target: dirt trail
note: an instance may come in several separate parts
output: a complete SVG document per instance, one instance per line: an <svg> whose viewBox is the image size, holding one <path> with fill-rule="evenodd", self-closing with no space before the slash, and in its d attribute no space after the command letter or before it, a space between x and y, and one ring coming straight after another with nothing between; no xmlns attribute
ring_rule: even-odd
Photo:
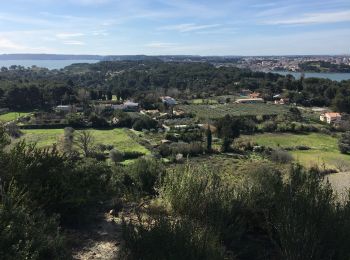
<svg viewBox="0 0 350 260"><path fill-rule="evenodd" d="M81 241L82 247L77 249L73 250L73 258L81 260L98 260L121 259L120 252L120 245L122 241L121 219L114 217L109 214L101 215L101 219L92 230L89 230L85 232L81 232L78 234Z"/></svg>
<svg viewBox="0 0 350 260"><path fill-rule="evenodd" d="M76 242L77 247L73 249L73 258L77 260L102 260L123 259L121 247L123 242L122 235L122 219L129 221L137 221L137 216L134 211L145 207L144 203L139 204L135 203L125 203L120 210L119 208L108 213L99 214L97 223L93 227L83 231L76 232L72 235Z"/></svg>

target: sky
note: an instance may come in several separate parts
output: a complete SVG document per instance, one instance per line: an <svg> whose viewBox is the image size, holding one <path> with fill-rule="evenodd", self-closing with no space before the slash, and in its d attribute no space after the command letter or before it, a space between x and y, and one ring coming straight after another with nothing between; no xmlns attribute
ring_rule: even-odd
<svg viewBox="0 0 350 260"><path fill-rule="evenodd" d="M205 0L12 0L0 2L0 53L41 53L119 55L134 55L138 54L155 55L287 55L350 54L350 0Z"/></svg>

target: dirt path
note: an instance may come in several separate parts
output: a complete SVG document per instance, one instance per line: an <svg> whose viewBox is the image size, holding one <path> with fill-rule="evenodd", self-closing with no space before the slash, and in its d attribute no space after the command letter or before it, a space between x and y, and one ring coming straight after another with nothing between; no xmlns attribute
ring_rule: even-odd
<svg viewBox="0 0 350 260"><path fill-rule="evenodd" d="M137 221L137 215L135 214L135 210L145 209L145 203L138 204L136 203L125 203L121 208L101 214L98 217L95 225L91 228L81 231L72 233L72 238L75 242L76 245L73 249L73 258L77 260L101 260L124 259L122 252L121 246L123 242L122 235L122 219L129 221Z"/></svg>
<svg viewBox="0 0 350 260"><path fill-rule="evenodd" d="M85 232L79 232L78 236L82 246L74 250L73 251L73 259L92 260L98 260L121 259L120 254L120 246L122 239L121 220L118 218L116 218L109 214L101 215L101 219L92 230L89 230Z"/></svg>

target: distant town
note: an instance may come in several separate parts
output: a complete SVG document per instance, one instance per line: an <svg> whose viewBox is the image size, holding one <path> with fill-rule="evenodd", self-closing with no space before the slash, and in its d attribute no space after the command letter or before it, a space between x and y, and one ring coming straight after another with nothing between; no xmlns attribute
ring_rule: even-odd
<svg viewBox="0 0 350 260"><path fill-rule="evenodd" d="M0 60L10 60L14 61L25 60L56 60L93 61L152 61L175 62L207 62L213 64L217 67L226 66L231 66L246 69L250 69L254 71L262 71L267 72L274 71L297 72L329 72L350 73L350 55L322 55L316 56L310 55L290 56L292 55L280 56L206 56L184 55L162 55L158 56L136 55L111 55L107 56L97 55L69 55L47 54L0 54Z"/></svg>

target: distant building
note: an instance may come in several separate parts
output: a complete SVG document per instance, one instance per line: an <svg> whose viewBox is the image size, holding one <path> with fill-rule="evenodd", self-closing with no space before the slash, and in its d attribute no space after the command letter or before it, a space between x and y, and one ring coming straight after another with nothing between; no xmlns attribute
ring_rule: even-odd
<svg viewBox="0 0 350 260"><path fill-rule="evenodd" d="M261 93L256 92L252 92L254 93L249 94L249 97L252 99L260 98L261 97Z"/></svg>
<svg viewBox="0 0 350 260"><path fill-rule="evenodd" d="M341 121L342 116L341 115L340 113L334 112L330 112L322 114L320 116L320 121L327 122L329 124L333 123L337 123L337 122Z"/></svg>
<svg viewBox="0 0 350 260"><path fill-rule="evenodd" d="M82 109L77 107L74 105L59 105L57 106L53 109L57 112L74 113L78 112L79 110L83 110Z"/></svg>
<svg viewBox="0 0 350 260"><path fill-rule="evenodd" d="M138 111L139 109L139 103L136 103L131 101L127 101L123 103L124 107L124 110L131 111Z"/></svg>
<svg viewBox="0 0 350 260"><path fill-rule="evenodd" d="M282 105L289 104L289 99L287 98L282 98L278 100L274 100L276 101L273 103Z"/></svg>
<svg viewBox="0 0 350 260"><path fill-rule="evenodd" d="M118 110L134 112L138 111L140 107L139 108L139 103L136 103L131 101L127 101L122 104L114 105L109 106L114 110Z"/></svg>
<svg viewBox="0 0 350 260"><path fill-rule="evenodd" d="M234 102L236 103L241 104L251 104L260 103L264 103L264 99L260 98L251 98L247 99L238 99Z"/></svg>
<svg viewBox="0 0 350 260"><path fill-rule="evenodd" d="M169 106L173 106L177 104L176 100L173 98L169 96L165 96L161 97L162 102L165 104Z"/></svg>

